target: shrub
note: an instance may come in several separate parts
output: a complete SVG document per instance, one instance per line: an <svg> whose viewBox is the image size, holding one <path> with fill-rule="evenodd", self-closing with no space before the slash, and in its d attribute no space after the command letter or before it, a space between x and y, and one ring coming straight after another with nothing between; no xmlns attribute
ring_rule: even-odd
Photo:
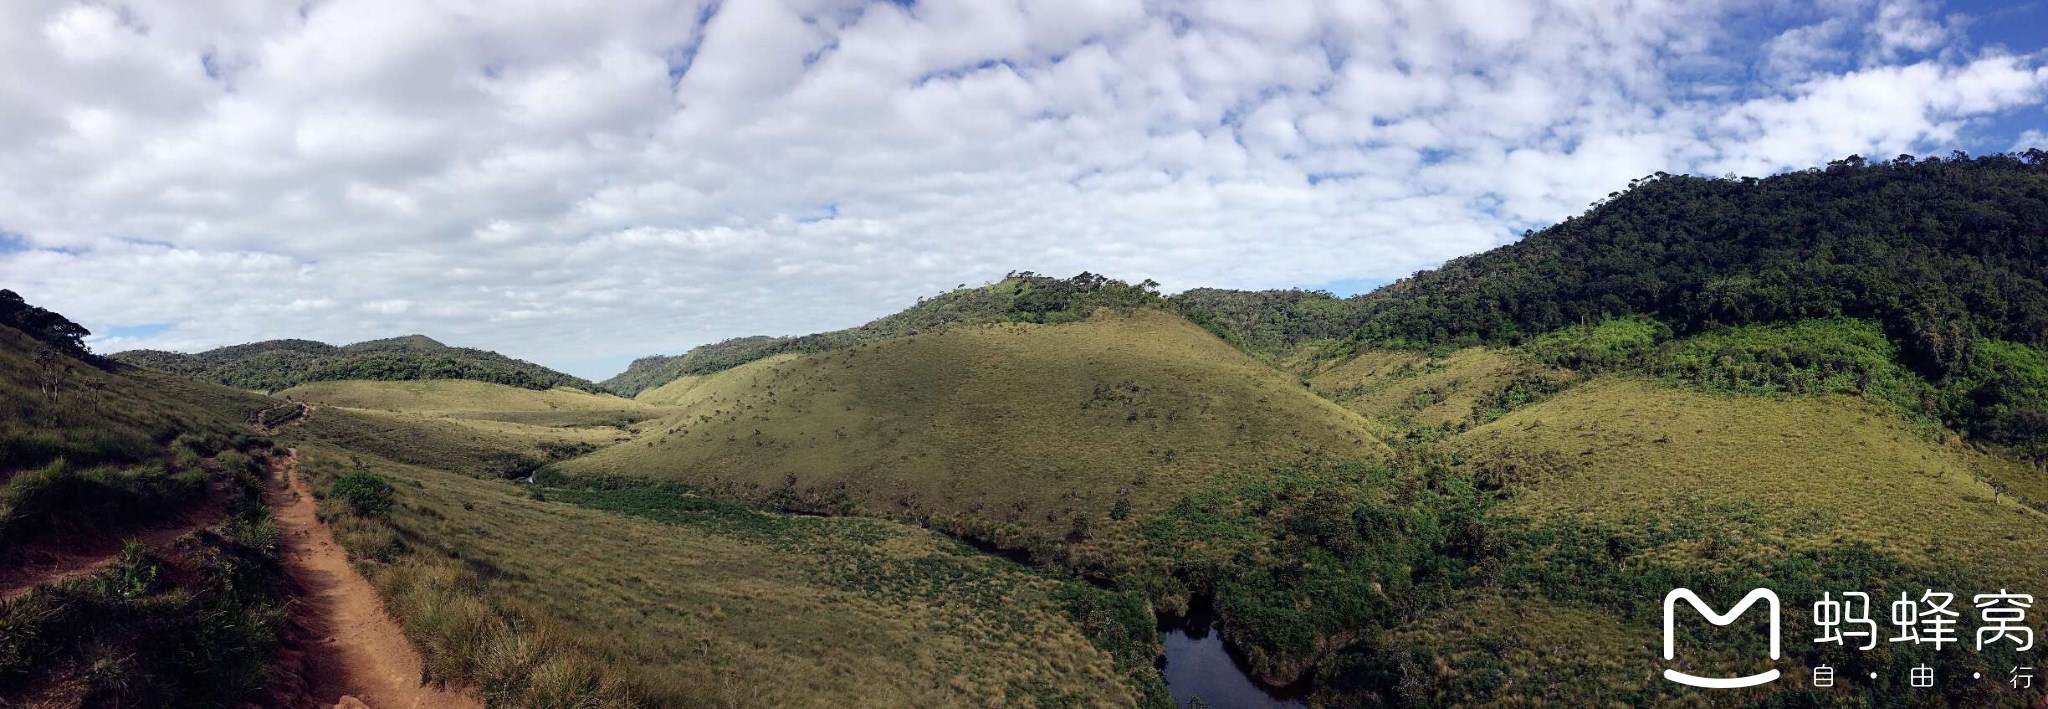
<svg viewBox="0 0 2048 709"><path fill-rule="evenodd" d="M359 470L347 473L337 478L330 488L330 497L344 503L353 514L363 517L383 517L389 514L393 504L394 487L386 480L374 474Z"/></svg>
<svg viewBox="0 0 2048 709"><path fill-rule="evenodd" d="M486 457L484 463L486 474L502 479L516 479L529 477L546 462L519 452L503 451L492 453Z"/></svg>
<svg viewBox="0 0 2048 709"><path fill-rule="evenodd" d="M1557 367L1603 371L1611 370L1629 362L1671 336L1670 328L1659 322L1644 317L1621 317L1590 324L1567 327L1533 338L1524 345L1524 351L1535 360Z"/></svg>

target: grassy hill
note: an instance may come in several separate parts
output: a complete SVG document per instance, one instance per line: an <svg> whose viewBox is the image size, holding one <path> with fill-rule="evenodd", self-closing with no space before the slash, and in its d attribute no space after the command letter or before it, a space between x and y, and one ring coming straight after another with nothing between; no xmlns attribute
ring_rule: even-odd
<svg viewBox="0 0 2048 709"><path fill-rule="evenodd" d="M1160 304L1151 281L1133 285L1086 272L1066 280L1024 272L1012 273L1000 282L980 287L962 287L919 302L909 308L854 328L794 337L744 337L701 346L679 356L655 356L635 360L625 372L599 385L622 396L633 396L681 377L710 374L778 354L831 352L896 337L911 336L954 327L992 323L1057 323L1081 320L1099 308L1129 309Z"/></svg>
<svg viewBox="0 0 2048 709"><path fill-rule="evenodd" d="M531 363L483 350L447 346L421 334L335 346L308 340L276 340L224 347L193 354L139 349L111 355L117 361L243 389L273 392L312 382L347 380L397 381L451 379L480 381L538 390L569 386L592 391L597 387L588 381Z"/></svg>
<svg viewBox="0 0 2048 709"><path fill-rule="evenodd" d="M1735 326L1842 317L1872 321L1897 348L1895 361L1943 389L1927 412L1972 437L2032 455L2048 455L2048 409L2043 362L2017 355L2014 346L2048 346L2048 262L2038 256L2048 227L2048 153L1870 161L1854 157L1817 169L1757 179L1655 175L1636 181L1584 213L1500 248L1453 261L1360 297L1338 300L1301 292L1209 293L1189 298L1182 310L1246 348L1270 354L1350 328L1340 344L1310 348L1325 359L1368 350L1509 346L1557 329L1631 315L1643 316L1682 336Z"/></svg>
<svg viewBox="0 0 2048 709"><path fill-rule="evenodd" d="M1697 691L1660 681L1655 653L1639 649L1658 638L1661 594L1675 587L1694 588L1723 604L1755 586L1770 586L1787 600L1787 637L1816 637L1806 609L1824 591L1862 590L1893 598L1901 591L1948 590L1965 595L2048 582L2048 519L2037 501L2048 476L2038 465L1968 443L1920 409L1917 398L1936 386L1905 369L1874 322L1827 320L1731 328L1664 340L1654 322L1625 318L1533 339L1524 347L1443 352L1369 351L1322 367L1315 386L1405 435L1404 455L1436 460L1429 476L1473 502L1462 542L1439 546L1428 554L1449 567L1407 597L1425 599L1316 662L1317 692L1332 702L1488 703L1502 701L1653 704L1686 700ZM1819 663L1879 672L1884 681L1855 696L1905 702L1905 668L1925 661L1949 678L1998 671L2019 659L2002 649L1940 655L1907 645L1864 653L1795 642L1788 646L1793 678ZM1758 638L1743 631L1686 637L1695 666L1732 668L1746 661L1729 647L1753 647ZM1994 684L1953 682L1930 696L1958 705L2019 702ZM1849 697L1796 685L1741 692L1734 700L1835 703ZM1248 645L1285 647L1284 635L1244 633Z"/></svg>
<svg viewBox="0 0 2048 709"><path fill-rule="evenodd" d="M1152 514L1211 476L1323 456L1371 457L1381 450L1361 418L1311 394L1300 382L1253 361L1180 317L1142 308L1129 314L1099 313L1084 322L1060 325L1009 324L950 329L819 354L770 357L699 380L680 380L642 396L676 408L676 413L644 425L637 439L561 465L572 476L620 475L680 482L718 494L805 509L849 511L939 519L997 538L1066 537L1080 525L1090 534L1129 532L1120 518Z"/></svg>

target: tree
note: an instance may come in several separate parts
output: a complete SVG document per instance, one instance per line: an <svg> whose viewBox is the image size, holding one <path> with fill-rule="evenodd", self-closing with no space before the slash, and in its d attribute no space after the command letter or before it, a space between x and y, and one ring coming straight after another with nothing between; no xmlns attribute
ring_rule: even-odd
<svg viewBox="0 0 2048 709"><path fill-rule="evenodd" d="M12 327L45 344L73 357L97 364L97 360L83 344L83 338L92 334L87 329L54 312L26 303L21 296L10 290L0 289L0 324Z"/></svg>
<svg viewBox="0 0 2048 709"><path fill-rule="evenodd" d="M39 347L33 356L39 387L48 405L54 407L58 402L62 387L72 371L72 366L68 360L51 347Z"/></svg>
<svg viewBox="0 0 2048 709"><path fill-rule="evenodd" d="M95 415L101 414L105 388L107 384L106 380L96 378L86 381L84 386L92 392L94 411Z"/></svg>

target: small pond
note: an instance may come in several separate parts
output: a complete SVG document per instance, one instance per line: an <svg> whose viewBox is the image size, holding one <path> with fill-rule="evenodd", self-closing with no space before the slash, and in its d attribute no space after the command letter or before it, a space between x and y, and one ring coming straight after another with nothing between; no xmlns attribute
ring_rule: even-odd
<svg viewBox="0 0 2048 709"><path fill-rule="evenodd" d="M1165 646L1165 655L1161 670L1167 688L1179 706L1188 707L1198 696L1206 706L1221 709L1280 707L1305 707L1306 684L1280 689L1270 689L1259 683L1248 674L1243 663L1229 652L1219 634L1215 632L1213 618L1206 605L1198 602L1186 618L1162 621L1160 628Z"/></svg>

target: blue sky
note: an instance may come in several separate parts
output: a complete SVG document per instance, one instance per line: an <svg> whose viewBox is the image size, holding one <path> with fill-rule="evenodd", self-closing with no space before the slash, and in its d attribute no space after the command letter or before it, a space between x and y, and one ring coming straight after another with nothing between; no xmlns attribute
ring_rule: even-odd
<svg viewBox="0 0 2048 709"><path fill-rule="evenodd" d="M955 285L987 282L1015 269L1067 275L1085 270L1183 287L1309 287L1354 294L1551 223L1652 171L1761 175L1859 154L1985 152L2048 144L2048 6L1923 0L1528 2L1485 0L1028 0L1017 2L822 0L619 0L596 10L535 1L494 2L488 15L436 0L332 0L310 6L30 0L0 6L0 282L95 329L95 347L194 349L286 336L345 342L417 332L602 378L636 357L747 334L793 334L855 325Z"/></svg>

